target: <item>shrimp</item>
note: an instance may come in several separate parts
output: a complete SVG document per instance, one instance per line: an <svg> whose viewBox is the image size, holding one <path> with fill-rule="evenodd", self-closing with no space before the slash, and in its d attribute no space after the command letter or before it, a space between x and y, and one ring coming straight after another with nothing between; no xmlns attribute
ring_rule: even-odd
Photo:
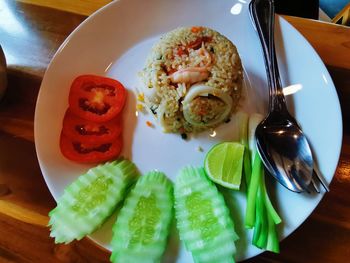
<svg viewBox="0 0 350 263"><path fill-rule="evenodd" d="M192 84L207 79L209 76L209 72L207 68L208 67L190 67L178 70L169 76L170 80L174 83L187 83Z"/></svg>
<svg viewBox="0 0 350 263"><path fill-rule="evenodd" d="M202 44L201 48L197 51L199 55L204 56L207 61L205 64L206 67L209 67L210 66L212 62L212 58L210 53L207 50L204 45L204 42L202 42Z"/></svg>

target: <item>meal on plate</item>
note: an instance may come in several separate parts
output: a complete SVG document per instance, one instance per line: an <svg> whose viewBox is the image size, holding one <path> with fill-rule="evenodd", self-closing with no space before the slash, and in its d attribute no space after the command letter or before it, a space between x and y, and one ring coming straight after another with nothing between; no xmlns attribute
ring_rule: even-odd
<svg viewBox="0 0 350 263"><path fill-rule="evenodd" d="M156 43L148 57L145 68L140 74L144 84L142 92L145 103L159 121L165 132L181 133L196 132L215 127L224 122L229 120L232 112L237 105L241 95L243 72L240 57L234 44L228 39L216 31L205 27L182 27L167 33Z"/></svg>
<svg viewBox="0 0 350 263"><path fill-rule="evenodd" d="M67 243L78 240L98 230L117 209L121 207L113 227L111 262L160 262L166 249L174 216L180 239L191 254L195 262L234 262L236 255L236 242L239 238L234 227L235 216L227 205L220 189L216 188L216 183L222 187L238 190L244 177L247 190L247 204L244 221L245 228L253 230L252 244L256 247L279 253L277 226L281 220L270 199L265 185L264 170L254 142L255 129L263 116L238 111L235 116L239 130L239 142L222 142L212 147L206 155L203 167L195 167L189 164L179 171L174 183L163 173L155 169L141 176L134 162L118 157L122 148L122 113L128 92L118 80L94 75L80 75L72 82L69 94L69 105L63 119L60 141L60 148L63 155L70 160L83 163L96 163L97 165L81 175L65 188L55 207L49 214L50 236L54 238L56 243ZM211 29L203 27L177 28L166 35L154 46L142 75L145 86L138 99L144 102L158 119L164 131L185 134L215 127L229 120L240 99L242 86L242 65L236 48L226 37Z"/></svg>

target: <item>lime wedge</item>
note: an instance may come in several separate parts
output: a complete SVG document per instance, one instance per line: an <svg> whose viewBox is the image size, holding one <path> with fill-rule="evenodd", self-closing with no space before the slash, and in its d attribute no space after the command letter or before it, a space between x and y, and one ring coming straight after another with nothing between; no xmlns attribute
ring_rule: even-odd
<svg viewBox="0 0 350 263"><path fill-rule="evenodd" d="M216 183L228 188L236 190L239 190L241 182L244 152L244 145L236 142L224 142L216 145L211 148L207 154L205 158L204 165L205 170L209 178Z"/></svg>

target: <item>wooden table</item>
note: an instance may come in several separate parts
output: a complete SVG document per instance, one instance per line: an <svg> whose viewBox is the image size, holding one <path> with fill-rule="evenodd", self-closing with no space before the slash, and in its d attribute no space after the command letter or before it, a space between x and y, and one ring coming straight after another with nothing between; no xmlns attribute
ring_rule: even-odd
<svg viewBox="0 0 350 263"><path fill-rule="evenodd" d="M8 63L8 89L4 98L0 103L0 256L0 262L108 262L109 253L105 250L87 239L67 245L55 245L46 226L48 219L47 214L54 207L55 203L46 186L40 171L35 151L33 132L33 121L36 100L41 81L48 63L57 49L70 32L75 28L93 11L109 1L105 0L76 1L24 0L20 1L0 0L0 43L3 47ZM270 253L264 253L246 262L348 262L350 257L350 125L350 28L297 18L286 17L310 42L326 64L335 83L343 111L344 135L341 156L335 176L330 186L331 191L326 195L313 213L294 233L281 243L281 253L277 255ZM36 5L28 4L35 1Z"/></svg>

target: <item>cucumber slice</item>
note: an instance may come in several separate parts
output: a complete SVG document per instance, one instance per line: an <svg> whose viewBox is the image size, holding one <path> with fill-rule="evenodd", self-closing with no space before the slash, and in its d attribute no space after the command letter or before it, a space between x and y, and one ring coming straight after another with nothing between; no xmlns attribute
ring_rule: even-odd
<svg viewBox="0 0 350 263"><path fill-rule="evenodd" d="M234 262L233 254L236 252L235 241L239 238L234 230L234 226L223 198L215 186L207 177L203 168L185 167L180 172L176 179L174 191L175 201L175 212L180 238L184 243L187 250L190 251L195 262Z"/></svg>
<svg viewBox="0 0 350 263"><path fill-rule="evenodd" d="M112 248L111 262L126 262L135 263L140 262L144 263L149 262L160 262L161 257L166 247L169 230L173 215L173 187L171 182L163 173L156 171L152 171L140 178L128 196L113 228L113 237L111 242Z"/></svg>
<svg viewBox="0 0 350 263"><path fill-rule="evenodd" d="M51 228L51 237L55 238L55 243L69 243L75 239L79 240L91 233L101 226L108 217L112 214L116 207L124 198L128 187L135 182L138 177L136 166L130 161L120 159L116 161L106 163L90 169L87 173L82 175L66 188L63 194L59 199L56 207L49 214L50 219L49 224Z"/></svg>

